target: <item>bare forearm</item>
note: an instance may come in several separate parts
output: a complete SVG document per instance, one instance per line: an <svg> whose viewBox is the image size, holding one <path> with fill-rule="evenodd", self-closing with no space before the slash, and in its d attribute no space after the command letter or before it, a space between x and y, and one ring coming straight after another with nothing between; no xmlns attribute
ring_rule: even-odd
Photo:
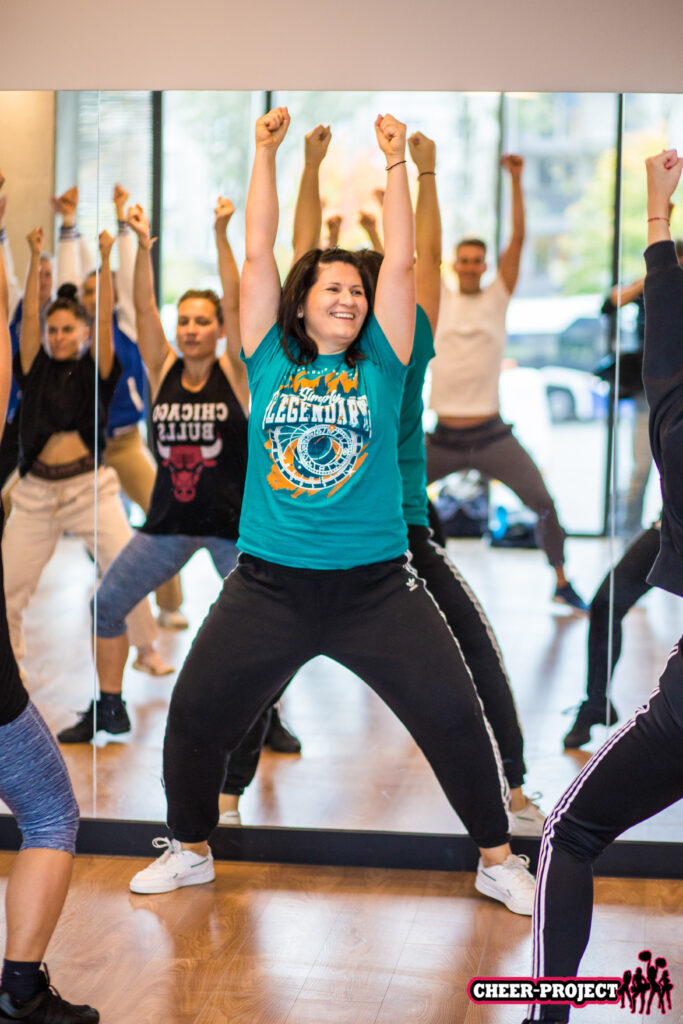
<svg viewBox="0 0 683 1024"><path fill-rule="evenodd" d="M231 247L224 230L216 229L216 244L218 259L218 268L223 294L223 305L225 309L239 311L239 301L240 279L239 270Z"/></svg>
<svg viewBox="0 0 683 1024"><path fill-rule="evenodd" d="M523 191L520 178L512 178L512 208L511 231L511 242L514 241L520 244L524 241L525 235L525 209Z"/></svg>
<svg viewBox="0 0 683 1024"><path fill-rule="evenodd" d="M0 247L0 316L4 322L9 320L9 291L7 278L2 251L2 247Z"/></svg>
<svg viewBox="0 0 683 1024"><path fill-rule="evenodd" d="M385 260L389 260L396 266L403 265L406 270L412 270L414 263L415 243L414 222L405 163L401 163L387 172L387 185L383 208L383 225Z"/></svg>
<svg viewBox="0 0 683 1024"><path fill-rule="evenodd" d="M417 200L415 214L416 253L418 261L428 261L440 266L442 255L442 229L435 177L433 174L423 174L419 179Z"/></svg>
<svg viewBox="0 0 683 1024"><path fill-rule="evenodd" d="M99 277L99 283L100 291L98 313L98 353L102 377L107 377L111 371L113 360L112 318L113 312L113 284L108 253L102 260Z"/></svg>
<svg viewBox="0 0 683 1024"><path fill-rule="evenodd" d="M151 244L148 239L144 244L139 241L135 262L133 286L133 296L136 315L139 316L156 310L156 300L154 292L154 282L151 258Z"/></svg>
<svg viewBox="0 0 683 1024"><path fill-rule="evenodd" d="M40 256L36 253L32 253L30 258L23 300L22 318L22 322L34 319L37 323L39 319L39 276Z"/></svg>
<svg viewBox="0 0 683 1024"><path fill-rule="evenodd" d="M644 285L644 278L628 285L622 286L614 286L610 292L610 299L615 308L618 308L632 302L642 294Z"/></svg>
<svg viewBox="0 0 683 1024"><path fill-rule="evenodd" d="M318 246L320 238L322 223L322 210L319 186L319 164L312 164L306 163L301 178L295 211L293 235L293 248L296 257Z"/></svg>
<svg viewBox="0 0 683 1024"><path fill-rule="evenodd" d="M258 146L255 155L246 206L245 218L246 238L245 258L249 261L257 261L264 256L272 253L277 233L279 211L276 184L276 168L275 151Z"/></svg>

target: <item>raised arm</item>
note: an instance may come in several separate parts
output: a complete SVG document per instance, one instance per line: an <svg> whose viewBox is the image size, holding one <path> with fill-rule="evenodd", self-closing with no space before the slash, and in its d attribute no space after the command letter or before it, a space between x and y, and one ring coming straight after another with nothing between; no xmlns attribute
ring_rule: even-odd
<svg viewBox="0 0 683 1024"><path fill-rule="evenodd" d="M86 258L86 265L82 263L78 232L76 223L79 198L78 186L73 186L61 195L52 198L52 206L56 214L61 217L61 221L57 246L57 288L66 283L70 283L80 287L86 275L86 266L90 262L90 258Z"/></svg>
<svg viewBox="0 0 683 1024"><path fill-rule="evenodd" d="M20 341L20 356L23 373L28 373L41 346L40 306L39 301L39 274L40 258L43 242L43 229L40 227L33 230L27 237L30 250L30 259L24 296Z"/></svg>
<svg viewBox="0 0 683 1024"><path fill-rule="evenodd" d="M384 253L384 247L377 225L377 219L375 215L369 212L361 210L359 213L359 223L368 236L371 248L375 251L380 253Z"/></svg>
<svg viewBox="0 0 683 1024"><path fill-rule="evenodd" d="M661 151L662 152L646 160L647 186L647 202L648 246L660 241L671 240L670 226L671 198L679 182L683 168L683 158L679 157L675 149Z"/></svg>
<svg viewBox="0 0 683 1024"><path fill-rule="evenodd" d="M305 136L305 160L295 210L293 236L294 263L305 253L319 245L322 221L322 208L319 187L319 168L328 150L331 134L329 126L318 125Z"/></svg>
<svg viewBox="0 0 683 1024"><path fill-rule="evenodd" d="M113 304L113 285L110 264L110 257L114 239L107 231L102 231L99 237L99 246L101 262L99 273L99 296L97 330L97 347L99 366L99 374L102 379L107 379L111 374L114 362L114 352L112 326Z"/></svg>
<svg viewBox="0 0 683 1024"><path fill-rule="evenodd" d="M230 199L219 196L215 210L214 228L218 260L218 268L222 290L221 302L223 311L226 336L226 350L221 362L225 372L238 399L245 409L248 409L249 397L246 368L240 357L241 344L239 314L240 274L227 235L228 224L234 212L234 205Z"/></svg>
<svg viewBox="0 0 683 1024"><path fill-rule="evenodd" d="M242 271L240 298L240 314L242 345L246 356L252 355L265 335L276 322L281 290L279 275L273 251L277 230L279 212L276 185L276 152L288 129L290 119L286 108L280 107L257 119L255 131L255 154L246 207L245 259Z"/></svg>
<svg viewBox="0 0 683 1024"><path fill-rule="evenodd" d="M436 331L439 310L441 286L442 230L435 175L436 151L435 143L420 132L409 136L408 143L411 156L418 170L418 193L415 213L417 302L424 310L429 320L432 332Z"/></svg>
<svg viewBox="0 0 683 1024"><path fill-rule="evenodd" d="M10 320L21 298L21 288L15 272L9 241L4 226L4 220L7 204L7 197L0 194L0 255L3 259L4 265L4 278L8 293L8 320ZM0 170L0 191L6 179Z"/></svg>
<svg viewBox="0 0 683 1024"><path fill-rule="evenodd" d="M150 379L150 383L153 393L157 390L164 365L167 358L174 354L164 333L155 298L151 251L154 241L150 236L150 228L148 218L139 204L129 207L127 219L128 223L137 236L138 245L134 271L134 299L136 318L136 328L138 347Z"/></svg>
<svg viewBox="0 0 683 1024"><path fill-rule="evenodd" d="M521 156L513 154L505 154L501 160L501 166L510 173L512 192L512 213L511 236L507 247L500 257L498 266L498 270L510 294L514 291L518 279L522 249L525 236L525 219L524 200L521 179L524 161Z"/></svg>
<svg viewBox="0 0 683 1024"><path fill-rule="evenodd" d="M328 233L327 242L327 248L333 248L338 246L341 227L343 220L342 216L338 214L327 217L326 224Z"/></svg>
<svg viewBox="0 0 683 1024"><path fill-rule="evenodd" d="M118 268L116 273L115 304L118 326L134 342L137 337L134 300L133 296L136 247L135 237L126 220L126 208L129 197L129 192L118 183L114 187L112 200L115 207L118 229L117 237L118 259Z"/></svg>
<svg viewBox="0 0 683 1024"><path fill-rule="evenodd" d="M383 207L383 228L385 252L378 279L374 309L378 321L400 361L407 365L411 355L416 313L416 293L414 259L415 244L413 215L407 177L405 153L406 127L389 114L376 118L375 127L378 143L386 159L387 181Z"/></svg>
<svg viewBox="0 0 683 1024"><path fill-rule="evenodd" d="M3 434L9 399L12 376L12 356L11 339L9 330L10 308L9 290L3 255L4 244L0 249L0 440ZM4 178L0 171L0 190L4 182ZM5 197L0 196L0 205ZM4 204L0 209L4 214Z"/></svg>

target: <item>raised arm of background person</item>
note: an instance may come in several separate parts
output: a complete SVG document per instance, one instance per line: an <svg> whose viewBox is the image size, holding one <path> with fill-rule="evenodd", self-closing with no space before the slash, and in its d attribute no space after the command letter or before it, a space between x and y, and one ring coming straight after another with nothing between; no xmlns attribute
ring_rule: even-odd
<svg viewBox="0 0 683 1024"><path fill-rule="evenodd" d="M66 283L70 283L80 287L86 275L86 267L90 266L91 260L89 255L83 260L83 253L79 243L76 225L79 196L78 186L73 186L67 190L60 196L52 197L52 206L56 214L61 217L60 231L56 249L56 268L57 288Z"/></svg>
<svg viewBox="0 0 683 1024"><path fill-rule="evenodd" d="M338 246L341 227L343 219L341 215L336 214L328 217L326 221L326 225L328 233L327 242L327 248L334 248Z"/></svg>
<svg viewBox="0 0 683 1024"><path fill-rule="evenodd" d="M134 272L134 301L136 317L136 330L138 347L149 377L152 394L156 395L167 360L169 364L175 360L175 354L165 336L155 298L151 250L155 240L150 237L149 221L142 207L138 204L128 208L127 221L137 237L138 244Z"/></svg>
<svg viewBox="0 0 683 1024"><path fill-rule="evenodd" d="M435 175L436 144L419 131L409 137L408 142L410 153L418 171L418 191L415 214L417 302L424 310L429 320L432 332L436 331L439 309L441 289L442 230Z"/></svg>
<svg viewBox="0 0 683 1024"><path fill-rule="evenodd" d="M634 301L642 294L644 285L644 277L639 280L626 285L616 285L612 287L609 293L609 299L612 305L616 309L622 307Z"/></svg>
<svg viewBox="0 0 683 1024"><path fill-rule="evenodd" d="M359 223L368 236L371 248L375 251L380 253L384 253L384 247L377 225L377 219L375 215L366 211L361 210L359 213Z"/></svg>
<svg viewBox="0 0 683 1024"><path fill-rule="evenodd" d="M249 393L246 368L240 357L241 344L239 310L240 274L227 235L228 224L234 212L234 205L230 199L219 196L215 210L214 228L218 260L218 268L222 291L221 303L223 311L226 340L226 349L220 361L223 369L238 400L246 413L249 407Z"/></svg>
<svg viewBox="0 0 683 1024"><path fill-rule="evenodd" d="M415 246L414 221L407 176L405 155L406 127L391 115L378 116L375 123L377 141L386 159L387 181L383 207L383 229L385 252L378 278L374 307L376 318L400 361L407 366L411 355L416 313L416 293L414 260Z"/></svg>
<svg viewBox="0 0 683 1024"><path fill-rule="evenodd" d="M240 317L242 344L245 356L251 356L277 319L281 290L279 275L273 251L277 232L279 210L276 183L276 152L286 134L290 121L287 107L277 107L258 119L255 128L255 153L246 205L245 226L245 261L242 269L240 297Z"/></svg>
<svg viewBox="0 0 683 1024"><path fill-rule="evenodd" d="M0 255L4 262L4 277L8 293L8 320L10 321L21 298L21 288L15 270L8 237L4 227L4 218L7 206L7 197L0 194ZM0 191L6 179L0 170Z"/></svg>
<svg viewBox="0 0 683 1024"><path fill-rule="evenodd" d="M524 161L521 156L514 154L505 154L501 159L501 166L510 173L512 191L511 216L511 236L507 247L499 258L498 271L510 293L514 291L518 279L522 249L525 236L525 219L524 200L521 179Z"/></svg>
<svg viewBox="0 0 683 1024"><path fill-rule="evenodd" d="M318 125L305 136L305 158L295 210L293 234L293 263L308 251L319 246L322 222L322 207L319 188L319 169L328 149L331 136L330 126Z"/></svg>
<svg viewBox="0 0 683 1024"><path fill-rule="evenodd" d="M112 200L115 207L118 230L117 237L118 259L118 268L116 273L115 304L118 326L131 340L136 341L137 337L134 298L134 271L137 245L134 234L126 221L126 210L129 198L129 192L118 183L114 187Z"/></svg>
<svg viewBox="0 0 683 1024"><path fill-rule="evenodd" d="M114 299L113 284L110 263L111 251L115 238L106 231L102 231L99 237L100 264L99 281L99 298L97 328L97 347L100 378L107 379L111 373L114 361L114 354L112 322Z"/></svg>
<svg viewBox="0 0 683 1024"><path fill-rule="evenodd" d="M39 299L39 274L40 258L43 242L43 228L39 227L34 229L27 237L30 250L30 258L24 295L20 342L20 356L22 369L24 374L28 373L40 348L41 342L40 310Z"/></svg>
<svg viewBox="0 0 683 1024"><path fill-rule="evenodd" d="M0 250L0 441L3 434L9 398L12 376L12 360L11 339L9 330L10 308L9 290L3 255L4 245ZM0 172L0 190L5 180Z"/></svg>

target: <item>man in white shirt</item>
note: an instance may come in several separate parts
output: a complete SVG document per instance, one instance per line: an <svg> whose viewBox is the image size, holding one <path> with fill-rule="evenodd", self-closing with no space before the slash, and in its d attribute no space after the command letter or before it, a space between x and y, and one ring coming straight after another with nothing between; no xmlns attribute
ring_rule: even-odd
<svg viewBox="0 0 683 1024"><path fill-rule="evenodd" d="M510 175L512 191L512 234L506 250L500 256L497 275L493 283L483 290L480 282L487 268L485 243L477 238L466 238L457 245L454 267L459 283L458 293L442 287L441 310L435 340L430 406L437 412L438 424L434 434L427 437L428 477L430 482L457 471L475 469L488 479L497 479L510 488L538 517L537 538L557 576L554 599L582 612L588 608L564 575L564 534L552 499L533 460L513 435L511 426L500 419L498 385L506 338L505 320L508 304L517 282L525 231L524 201L521 181L523 157L508 153L500 162Z"/></svg>

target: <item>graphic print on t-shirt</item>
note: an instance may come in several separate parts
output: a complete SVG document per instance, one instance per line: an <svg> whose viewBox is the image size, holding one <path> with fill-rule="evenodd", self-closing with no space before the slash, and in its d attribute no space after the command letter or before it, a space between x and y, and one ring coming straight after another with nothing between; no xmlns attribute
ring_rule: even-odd
<svg viewBox="0 0 683 1024"><path fill-rule="evenodd" d="M223 445L221 437L217 435L216 423L225 421L228 417L228 405L222 402L186 403L172 402L158 404L154 407L153 418L156 434L156 446L163 465L170 470L174 496L177 501L185 503L194 501L198 481L204 469L214 467Z"/></svg>
<svg viewBox="0 0 683 1024"><path fill-rule="evenodd" d="M266 409L262 425L268 436L265 446L273 462L267 481L273 490L285 489L292 492L292 497L323 492L331 496L352 478L366 458L371 434L371 419L366 395L359 395L359 370L346 368L317 373L305 368L296 372L275 392Z"/></svg>

